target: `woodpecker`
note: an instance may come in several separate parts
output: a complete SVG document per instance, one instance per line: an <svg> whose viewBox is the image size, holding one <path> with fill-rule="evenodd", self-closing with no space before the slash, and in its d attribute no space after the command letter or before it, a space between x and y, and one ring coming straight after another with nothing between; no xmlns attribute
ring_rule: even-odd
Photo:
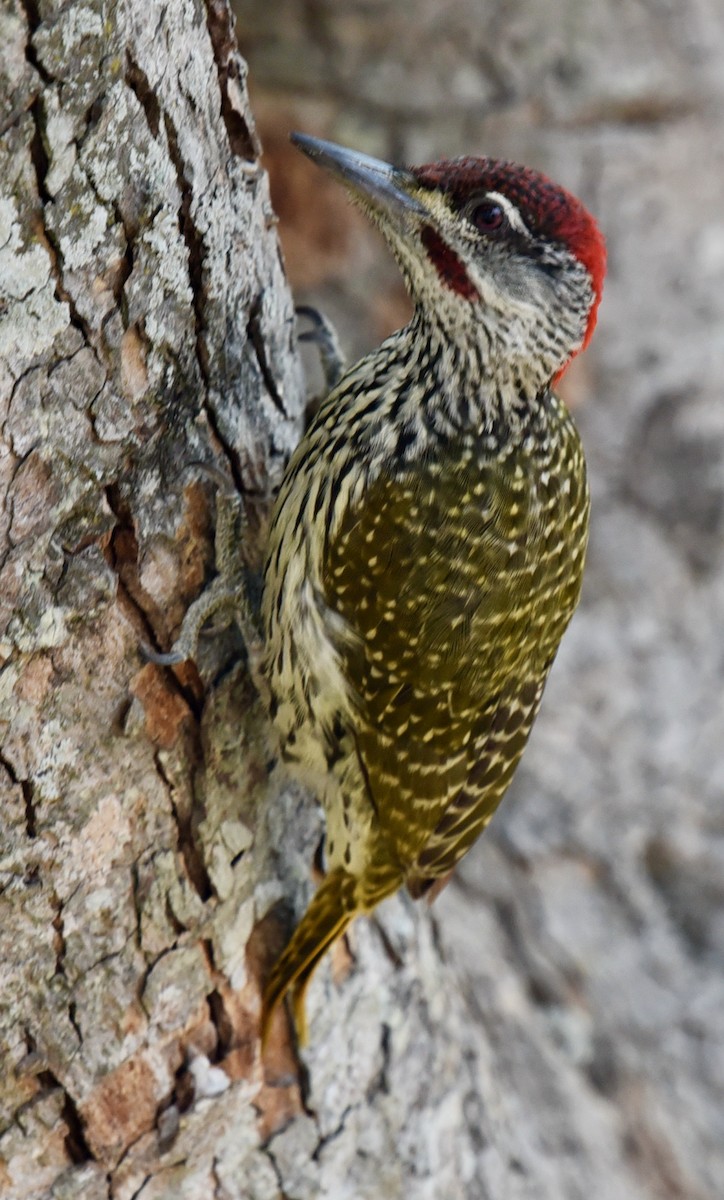
<svg viewBox="0 0 724 1200"><path fill-rule="evenodd" d="M414 305L412 320L345 373L325 399L289 462L272 514L262 598L266 679L283 758L321 799L326 819L326 874L269 978L263 998L263 1032L278 1003L290 992L298 1038L306 1040L304 990L320 958L351 921L403 886L419 898L450 873L491 820L521 758L559 642L578 602L588 534L589 498L583 449L573 421L553 387L593 334L605 271L605 244L596 222L579 200L535 170L490 158L466 157L405 170L307 135L294 134L293 143L340 179L383 234L397 259Z"/></svg>

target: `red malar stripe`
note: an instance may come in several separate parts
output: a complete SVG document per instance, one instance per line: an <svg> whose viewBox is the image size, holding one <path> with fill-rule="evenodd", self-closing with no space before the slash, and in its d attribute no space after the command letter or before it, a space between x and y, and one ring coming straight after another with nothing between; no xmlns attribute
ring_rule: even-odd
<svg viewBox="0 0 724 1200"><path fill-rule="evenodd" d="M471 300L479 298L479 294L470 279L463 263L457 255L445 242L435 229L429 225L425 225L421 232L421 239L430 260L436 268L443 283L463 298Z"/></svg>

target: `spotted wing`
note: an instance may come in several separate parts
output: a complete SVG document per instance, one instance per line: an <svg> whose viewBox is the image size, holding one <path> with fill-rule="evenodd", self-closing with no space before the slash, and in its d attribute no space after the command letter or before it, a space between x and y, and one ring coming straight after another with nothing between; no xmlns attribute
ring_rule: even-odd
<svg viewBox="0 0 724 1200"><path fill-rule="evenodd" d="M435 460L398 477L381 477L370 486L362 508L348 514L328 548L324 584L327 602L357 634L343 647L348 675L358 682L358 721L355 736L373 807L409 877L436 877L449 868L450 852L457 845L456 862L496 808L519 758L537 708L545 675L577 596L577 582L561 600L554 579L560 565L559 536L550 537L549 504L527 462L522 458L500 464L471 461L454 469ZM569 610L563 621L548 619L550 607Z"/></svg>

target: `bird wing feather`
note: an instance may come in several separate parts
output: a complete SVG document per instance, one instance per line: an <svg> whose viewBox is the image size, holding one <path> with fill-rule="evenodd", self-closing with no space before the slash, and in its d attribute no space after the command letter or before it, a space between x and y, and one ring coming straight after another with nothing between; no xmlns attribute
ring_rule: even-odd
<svg viewBox="0 0 724 1200"><path fill-rule="evenodd" d="M348 512L327 548L324 578L325 600L355 632L340 648L346 675L357 682L356 743L373 806L405 871L427 877L443 874L451 839L439 827L460 797L466 797L467 813L451 826L453 841L460 842L460 823L476 822L478 832L510 782L501 714L515 726L507 740L517 763L536 710L551 655L536 628L536 597L545 592L547 562L544 514L531 465L520 455L503 463L458 455L458 469L431 458L413 469L379 477L368 487L362 507ZM455 861L477 834L470 834Z"/></svg>

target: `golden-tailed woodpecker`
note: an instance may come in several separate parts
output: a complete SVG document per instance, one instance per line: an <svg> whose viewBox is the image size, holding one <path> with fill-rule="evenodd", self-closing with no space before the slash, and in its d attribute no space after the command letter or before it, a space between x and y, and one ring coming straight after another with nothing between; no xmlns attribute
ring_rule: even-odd
<svg viewBox="0 0 724 1200"><path fill-rule="evenodd" d="M298 1035L305 1037L304 992L315 965L356 915L368 912L403 885L418 898L452 870L492 818L522 755L559 642L578 602L587 541L589 500L583 451L573 420L552 387L593 334L605 270L605 243L594 219L575 197L534 170L489 158L467 157L404 170L309 136L292 135L298 147L341 179L385 236L399 264L415 307L411 322L345 373L320 406L288 466L274 509L266 560L262 609L272 713L286 761L319 794L326 817L326 875L272 972L264 995L263 1028L282 997L291 991Z"/></svg>

